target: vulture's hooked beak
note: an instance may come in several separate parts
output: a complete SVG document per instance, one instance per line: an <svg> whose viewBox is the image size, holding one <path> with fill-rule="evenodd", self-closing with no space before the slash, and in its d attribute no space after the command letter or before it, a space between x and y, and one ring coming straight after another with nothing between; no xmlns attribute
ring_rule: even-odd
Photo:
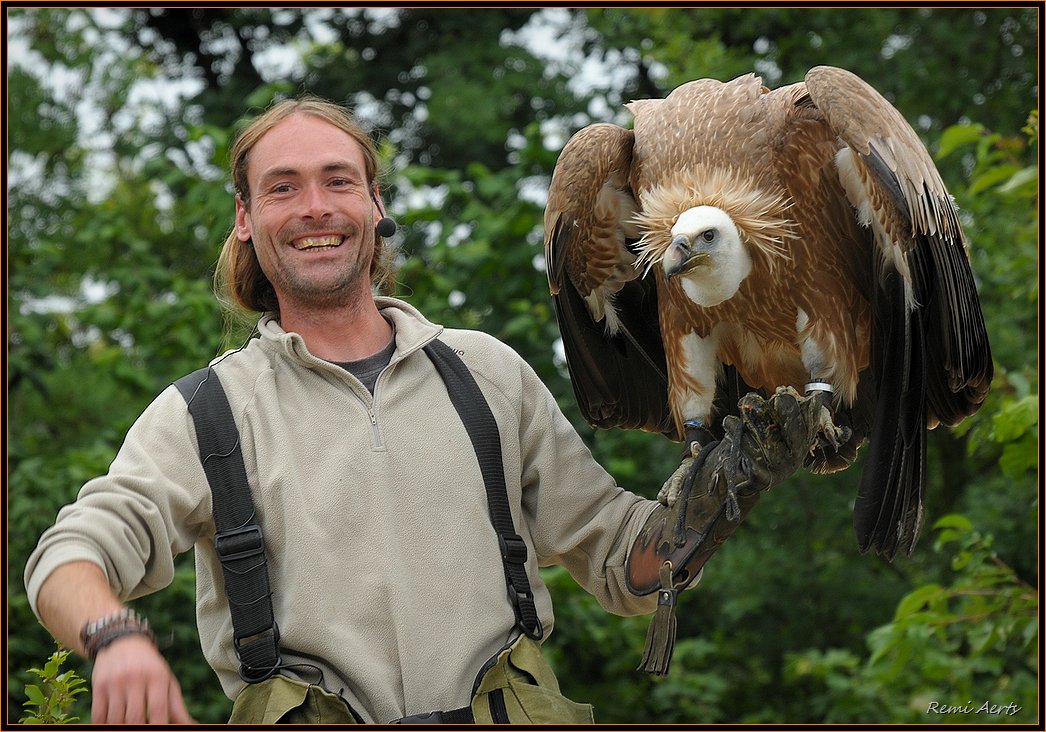
<svg viewBox="0 0 1046 732"><path fill-rule="evenodd" d="M691 239L683 235L676 235L672 240L662 259L663 270L667 279L688 273L697 267L709 264L711 260L711 256L707 249L700 248L694 249Z"/></svg>

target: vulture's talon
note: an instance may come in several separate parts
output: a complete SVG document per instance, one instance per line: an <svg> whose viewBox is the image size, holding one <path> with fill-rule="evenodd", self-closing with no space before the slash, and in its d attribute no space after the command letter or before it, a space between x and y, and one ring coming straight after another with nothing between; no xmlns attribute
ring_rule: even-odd
<svg viewBox="0 0 1046 732"><path fill-rule="evenodd" d="M715 475L717 480L721 475L726 483L726 492L725 517L732 522L740 518L740 510L737 498L737 491L740 484L739 477L746 474L745 467L742 463L744 457L741 447L742 422L731 420L723 424L727 435L725 441L726 447L719 459Z"/></svg>
<svg viewBox="0 0 1046 732"><path fill-rule="evenodd" d="M848 443L853 435L849 427L837 425L834 420L834 412L829 394L822 392L816 392L810 397L818 399L822 405L818 415L815 452L825 455L836 455L842 447Z"/></svg>

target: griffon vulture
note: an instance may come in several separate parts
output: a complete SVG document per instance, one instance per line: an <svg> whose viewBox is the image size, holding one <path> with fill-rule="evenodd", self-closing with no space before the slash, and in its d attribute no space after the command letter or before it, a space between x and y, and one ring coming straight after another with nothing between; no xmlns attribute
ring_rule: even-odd
<svg viewBox="0 0 1046 732"><path fill-rule="evenodd" d="M812 69L802 82L771 91L752 73L728 82L706 79L685 83L663 99L643 99L626 105L635 118L632 131L609 123L589 125L571 137L556 163L544 218L548 275L575 395L591 426L648 430L682 441L715 429L743 392L787 386L826 393L845 444L826 444L807 460L811 471L827 472L846 468L867 439L867 454L853 513L860 552L872 548L889 559L900 549L911 553L920 529L926 477L926 431L940 423L953 426L978 410L994 374L989 344L956 207L925 147L901 114L868 84L848 71L824 66Z"/></svg>

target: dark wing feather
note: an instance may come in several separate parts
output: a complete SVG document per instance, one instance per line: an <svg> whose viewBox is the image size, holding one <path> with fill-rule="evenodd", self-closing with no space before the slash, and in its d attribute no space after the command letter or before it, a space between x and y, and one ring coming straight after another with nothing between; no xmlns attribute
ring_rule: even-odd
<svg viewBox="0 0 1046 732"><path fill-rule="evenodd" d="M990 347L956 209L927 151L904 117L867 84L849 72L829 67L811 69L805 81L810 98L853 155L853 170L846 186L851 203L868 218L877 237L876 262L882 274L873 297L875 325L873 340L874 415L865 467L853 514L860 550L874 549L890 558L900 549L912 552L921 527L926 468L926 429L942 422L952 426L976 411L986 396L993 374Z"/></svg>
<svg viewBox="0 0 1046 732"><path fill-rule="evenodd" d="M653 280L642 279L632 265L636 255L629 251L626 233L635 203L627 184L632 144L632 132L613 125L599 124L582 129L568 143L561 154L554 173L545 214L546 256L550 286L574 393L584 418L594 427L636 429L674 435L675 428L669 414L665 357L658 321L657 294ZM606 323L607 310L612 308L616 331L609 334ZM591 301L600 302L603 312L593 313Z"/></svg>
<svg viewBox="0 0 1046 732"><path fill-rule="evenodd" d="M876 395L868 449L854 510L854 524L861 552L873 547L882 555L892 559L901 547L910 552L916 542L921 524L925 485L926 404L925 381L919 374L925 355L923 334L919 319L907 317L904 306L904 284L899 273L892 270L874 296L875 317L872 356L872 372L879 388Z"/></svg>

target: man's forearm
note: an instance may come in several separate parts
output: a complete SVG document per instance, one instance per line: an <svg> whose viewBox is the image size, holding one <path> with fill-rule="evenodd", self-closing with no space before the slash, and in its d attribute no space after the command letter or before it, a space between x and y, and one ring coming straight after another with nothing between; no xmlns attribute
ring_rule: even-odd
<svg viewBox="0 0 1046 732"><path fill-rule="evenodd" d="M95 564L86 560L60 565L50 574L41 587L37 600L37 607L41 620L55 638L64 646L84 656L85 652L80 637L80 631L86 623L119 611L124 606L113 592L103 571Z"/></svg>

